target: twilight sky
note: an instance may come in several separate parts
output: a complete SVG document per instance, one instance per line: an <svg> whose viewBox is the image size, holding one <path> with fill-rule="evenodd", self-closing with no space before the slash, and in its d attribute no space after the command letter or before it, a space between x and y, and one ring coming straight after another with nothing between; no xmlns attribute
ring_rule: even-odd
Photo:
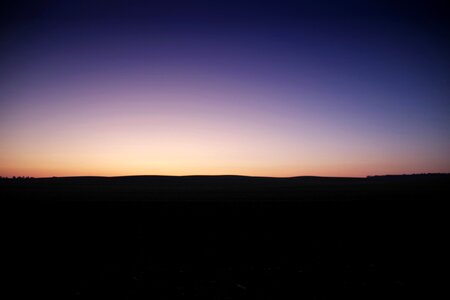
<svg viewBox="0 0 450 300"><path fill-rule="evenodd" d="M318 175L325 176L356 176L432 172L450 172L450 68L449 11L442 1L297 1L293 3L281 1L155 1L12 1L1 16L0 47L0 176L43 176L156 174L171 175L210 174L231 174L273 176Z"/></svg>

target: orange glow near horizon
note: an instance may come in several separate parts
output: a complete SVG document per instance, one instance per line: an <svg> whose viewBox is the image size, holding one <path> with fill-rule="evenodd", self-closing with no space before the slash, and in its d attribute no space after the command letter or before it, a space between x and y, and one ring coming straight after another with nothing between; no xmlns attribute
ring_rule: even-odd
<svg viewBox="0 0 450 300"><path fill-rule="evenodd" d="M10 131L2 131L1 135L4 142L0 164L0 176L18 176L47 177L58 176L111 176L134 175L239 175L285 177L306 175L323 176L364 177L368 175L432 172L444 172L448 169L437 161L414 161L415 157L422 157L424 149L410 150L406 153L399 152L404 148L385 136L372 135L367 138L355 128L333 127L326 122L326 116L296 118L291 115L288 107L269 110L262 105L256 106L251 101L234 103L224 107L210 95L208 103L195 99L181 103L169 98L156 106L146 101L109 102L108 107L88 101L78 101L78 105L66 108L67 104L48 107L49 115L34 114L35 106L24 107L10 114L11 122ZM12 126L12 120L29 120L28 126Z"/></svg>

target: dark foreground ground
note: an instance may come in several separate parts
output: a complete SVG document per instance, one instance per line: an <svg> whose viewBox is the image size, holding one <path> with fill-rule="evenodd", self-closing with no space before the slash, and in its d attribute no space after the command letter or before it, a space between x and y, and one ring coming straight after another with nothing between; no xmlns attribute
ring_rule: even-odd
<svg viewBox="0 0 450 300"><path fill-rule="evenodd" d="M105 178L69 178L0 180L0 193L3 203L14 203L18 208L6 230L11 235L12 255L5 257L13 266L12 280L17 286L16 295L26 293L42 299L271 299L409 299L424 291L432 292L426 284L433 259L439 250L439 223L435 217L450 194L450 175L424 175L420 176L378 177L365 179L303 178L283 179L236 177L139 177Z"/></svg>

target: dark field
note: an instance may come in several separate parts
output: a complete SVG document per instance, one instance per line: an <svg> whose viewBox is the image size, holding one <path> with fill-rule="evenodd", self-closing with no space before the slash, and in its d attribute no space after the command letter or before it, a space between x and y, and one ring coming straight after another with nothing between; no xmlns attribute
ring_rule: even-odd
<svg viewBox="0 0 450 300"><path fill-rule="evenodd" d="M414 176L375 177L366 179L346 179L303 177L287 179L239 177L233 176L85 178L23 179L0 180L0 195L5 203L14 203L18 209L8 230L12 237L13 253L10 260L16 275L10 277L20 286L16 292L30 294L43 299L177 299L181 298L200 299L409 299L425 289L431 261L437 250L440 230L436 215L450 194L450 175L418 175Z"/></svg>

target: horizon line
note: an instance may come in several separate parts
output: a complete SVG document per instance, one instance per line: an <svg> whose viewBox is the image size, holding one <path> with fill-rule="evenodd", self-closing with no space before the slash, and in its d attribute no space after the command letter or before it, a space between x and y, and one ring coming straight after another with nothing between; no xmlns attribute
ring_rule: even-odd
<svg viewBox="0 0 450 300"><path fill-rule="evenodd" d="M256 176L252 175L230 174L211 174L207 175L203 174L177 175L169 175L147 174L121 175L114 176L92 175L79 175L57 176L38 177L30 176L0 176L1 179L42 179L65 178L112 178L135 177L201 177L236 177L259 178L265 178L288 179L309 177L316 178L332 178L361 179L373 177L392 176L406 176L429 175L450 175L450 172L445 173L439 172L432 172L430 173L405 173L401 174L397 173L389 174L381 174L361 176L333 176L311 175L283 176Z"/></svg>

